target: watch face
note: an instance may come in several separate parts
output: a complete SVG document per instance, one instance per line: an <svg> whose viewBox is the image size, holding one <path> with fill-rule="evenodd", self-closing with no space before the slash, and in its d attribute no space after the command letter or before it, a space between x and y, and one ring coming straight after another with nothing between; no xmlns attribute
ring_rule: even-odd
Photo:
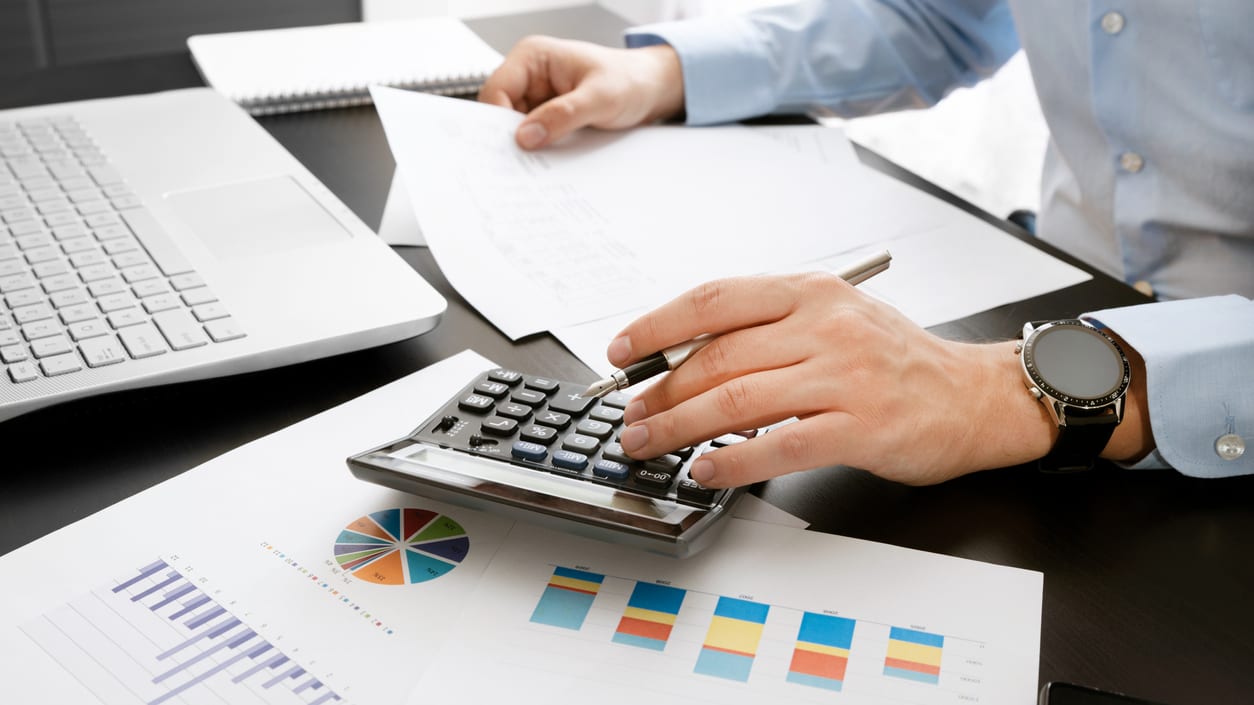
<svg viewBox="0 0 1254 705"><path fill-rule="evenodd" d="M1047 394L1062 401L1083 406L1096 406L1108 403L1121 395L1129 383L1129 368L1121 350L1110 338L1097 330L1078 321L1067 321L1048 324L1038 329L1024 345L1023 363L1033 381Z"/></svg>

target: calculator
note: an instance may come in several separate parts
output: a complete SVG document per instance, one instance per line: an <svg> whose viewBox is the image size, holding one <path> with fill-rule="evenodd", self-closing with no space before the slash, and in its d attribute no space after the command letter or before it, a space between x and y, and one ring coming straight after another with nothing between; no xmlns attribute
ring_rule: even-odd
<svg viewBox="0 0 1254 705"><path fill-rule="evenodd" d="M348 458L349 470L358 478L408 492L502 514L591 537L629 545L677 557L693 555L711 542L744 490L706 488L687 475L692 461L707 450L744 440L754 432L725 436L645 461L626 456L618 442L629 396L617 391L600 398L582 395L587 386L499 368L480 374L408 436Z"/></svg>

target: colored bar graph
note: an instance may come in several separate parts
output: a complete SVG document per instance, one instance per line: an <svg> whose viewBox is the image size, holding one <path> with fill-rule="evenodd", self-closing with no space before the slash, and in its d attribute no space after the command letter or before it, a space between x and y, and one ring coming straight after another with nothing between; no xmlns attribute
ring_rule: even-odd
<svg viewBox="0 0 1254 705"><path fill-rule="evenodd" d="M614 642L660 651L664 650L686 593L685 590L663 585L637 582L612 640Z"/></svg>
<svg viewBox="0 0 1254 705"><path fill-rule="evenodd" d="M573 630L580 630L604 579L603 575L557 566L529 621Z"/></svg>
<svg viewBox="0 0 1254 705"><path fill-rule="evenodd" d="M720 597L695 668L696 673L744 682L748 680L750 672L769 609L769 605L728 597Z"/></svg>
<svg viewBox="0 0 1254 705"><path fill-rule="evenodd" d="M884 675L938 685L944 636L894 626L890 633L884 671Z"/></svg>
<svg viewBox="0 0 1254 705"><path fill-rule="evenodd" d="M806 612L803 616L786 680L792 683L835 691L842 690L856 620L830 615Z"/></svg>

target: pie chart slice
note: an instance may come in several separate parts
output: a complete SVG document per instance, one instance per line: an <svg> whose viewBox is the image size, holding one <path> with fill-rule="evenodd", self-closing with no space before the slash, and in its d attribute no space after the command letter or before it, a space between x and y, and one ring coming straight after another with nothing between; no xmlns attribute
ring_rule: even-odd
<svg viewBox="0 0 1254 705"><path fill-rule="evenodd" d="M412 508L379 510L350 522L337 537L333 550L338 565L354 577L370 583L385 585L404 585L424 582L444 575L461 563L469 553L470 541L464 529L452 518L427 510Z"/></svg>

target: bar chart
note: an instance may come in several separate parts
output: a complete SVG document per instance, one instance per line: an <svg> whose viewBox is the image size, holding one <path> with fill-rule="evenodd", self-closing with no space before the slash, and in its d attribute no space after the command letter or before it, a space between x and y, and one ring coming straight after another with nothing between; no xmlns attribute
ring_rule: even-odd
<svg viewBox="0 0 1254 705"><path fill-rule="evenodd" d="M788 682L835 691L842 690L855 628L857 621L838 616L806 612L803 616L787 677Z"/></svg>
<svg viewBox="0 0 1254 705"><path fill-rule="evenodd" d="M650 583L637 582L612 639L615 643L626 644L657 651L664 650L687 591L669 586Z"/></svg>
<svg viewBox="0 0 1254 705"><path fill-rule="evenodd" d="M751 601L722 596L718 602L694 670L697 673L737 681L747 681L759 644L770 606Z"/></svg>
<svg viewBox="0 0 1254 705"><path fill-rule="evenodd" d="M931 684L939 684L944 636L900 627L893 627L890 632L887 655L885 659L884 675Z"/></svg>
<svg viewBox="0 0 1254 705"><path fill-rule="evenodd" d="M603 575L558 566L554 571L531 617L532 622L574 630L580 630L604 579Z"/></svg>
<svg viewBox="0 0 1254 705"><path fill-rule="evenodd" d="M230 607L207 593L170 561L159 559L134 570L113 585L94 590L22 626L22 630L101 701L109 705L215 702L320 705L342 701L342 697L300 663L289 648L281 648L243 621Z"/></svg>

